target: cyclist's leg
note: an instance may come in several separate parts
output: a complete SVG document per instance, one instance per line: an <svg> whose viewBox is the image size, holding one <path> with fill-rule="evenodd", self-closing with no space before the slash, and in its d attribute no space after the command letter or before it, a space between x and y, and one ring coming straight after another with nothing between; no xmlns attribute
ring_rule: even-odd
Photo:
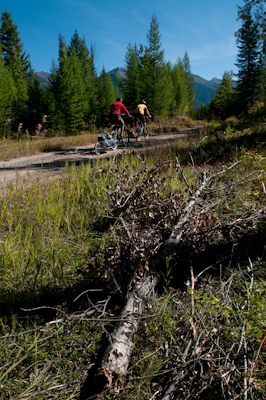
<svg viewBox="0 0 266 400"><path fill-rule="evenodd" d="M134 114L134 120L135 128L137 128L138 124L138 114Z"/></svg>
<svg viewBox="0 0 266 400"><path fill-rule="evenodd" d="M142 118L141 120L142 114L138 113L137 112L134 116L135 120L136 131L140 134L141 132L141 128Z"/></svg>
<svg viewBox="0 0 266 400"><path fill-rule="evenodd" d="M111 136L113 135L116 128L116 124L117 120L115 117L115 114L110 114L108 117L111 124Z"/></svg>
<svg viewBox="0 0 266 400"><path fill-rule="evenodd" d="M121 131L122 137L124 132L125 123L123 119L120 115L117 115L117 119L118 123L119 124L121 128Z"/></svg>
<svg viewBox="0 0 266 400"><path fill-rule="evenodd" d="M119 141L121 140L121 132L119 119L117 114L112 114L110 120L112 125L111 128L111 134L113 137L115 139Z"/></svg>
<svg viewBox="0 0 266 400"><path fill-rule="evenodd" d="M144 129L145 132L147 125L146 123L147 119L146 121L146 117L144 114L142 118Z"/></svg>

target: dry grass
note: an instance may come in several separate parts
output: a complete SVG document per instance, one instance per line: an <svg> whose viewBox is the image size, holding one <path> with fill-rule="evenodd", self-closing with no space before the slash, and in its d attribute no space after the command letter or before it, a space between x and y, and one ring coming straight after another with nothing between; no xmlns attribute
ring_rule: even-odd
<svg viewBox="0 0 266 400"><path fill-rule="evenodd" d="M30 156L45 152L52 152L61 150L67 148L79 146L84 146L96 143L98 133L88 133L84 132L79 135L75 136L70 136L58 137L42 139L25 139L18 141L11 140L7 139L0 139L0 148L1 146L0 160L6 160L26 156Z"/></svg>
<svg viewBox="0 0 266 400"><path fill-rule="evenodd" d="M187 128L192 128L199 125L205 124L206 121L196 120L191 119L187 116L184 116L180 117L176 117L166 120L160 120L155 124L154 125L154 132L172 132L177 130L181 130Z"/></svg>

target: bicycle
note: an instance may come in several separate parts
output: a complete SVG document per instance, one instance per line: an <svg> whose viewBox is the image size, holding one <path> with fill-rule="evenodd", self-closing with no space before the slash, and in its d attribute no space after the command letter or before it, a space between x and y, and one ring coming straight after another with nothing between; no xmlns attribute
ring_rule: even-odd
<svg viewBox="0 0 266 400"><path fill-rule="evenodd" d="M115 138L115 140L125 146L129 146L129 136L128 132L124 129L123 136L122 134L121 125L117 122L115 122L115 123L111 125L111 131L110 135Z"/></svg>
<svg viewBox="0 0 266 400"><path fill-rule="evenodd" d="M144 136L145 139L148 139L149 135L149 129L147 125L147 118L149 118L145 116L146 122L146 128L144 128L144 124L143 121L138 118L137 118L135 122L136 126L136 132L138 136L138 140L140 140L141 136Z"/></svg>

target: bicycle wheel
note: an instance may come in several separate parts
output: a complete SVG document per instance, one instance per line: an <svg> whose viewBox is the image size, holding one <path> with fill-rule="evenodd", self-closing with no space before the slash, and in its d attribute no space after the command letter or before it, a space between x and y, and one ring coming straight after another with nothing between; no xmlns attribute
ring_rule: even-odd
<svg viewBox="0 0 266 400"><path fill-rule="evenodd" d="M101 153L101 145L99 141L97 141L95 145L95 151L96 155L100 155Z"/></svg>
<svg viewBox="0 0 266 400"><path fill-rule="evenodd" d="M128 147L130 142L130 136L129 132L124 131L123 135L122 140L124 146Z"/></svg>
<svg viewBox="0 0 266 400"><path fill-rule="evenodd" d="M116 129L115 133L113 137L116 141L124 143L123 142L123 140L121 132L121 128L116 128Z"/></svg>
<svg viewBox="0 0 266 400"><path fill-rule="evenodd" d="M116 140L114 140L115 143L114 144L111 148L112 150L116 150L118 146L118 141Z"/></svg>
<svg viewBox="0 0 266 400"><path fill-rule="evenodd" d="M116 141L118 140L117 135L117 130L111 130L110 135L112 138L113 139Z"/></svg>
<svg viewBox="0 0 266 400"><path fill-rule="evenodd" d="M137 137L136 140L139 141L141 140L141 129L138 125L136 128Z"/></svg>
<svg viewBox="0 0 266 400"><path fill-rule="evenodd" d="M149 135L149 130L148 126L146 126L146 130L144 130L144 138L147 139L148 139Z"/></svg>

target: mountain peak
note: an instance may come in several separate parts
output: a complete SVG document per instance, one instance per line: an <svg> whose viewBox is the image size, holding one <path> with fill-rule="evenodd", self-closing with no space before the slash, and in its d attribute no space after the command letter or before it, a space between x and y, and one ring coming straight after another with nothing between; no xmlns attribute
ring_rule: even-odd
<svg viewBox="0 0 266 400"><path fill-rule="evenodd" d="M119 76L123 79L122 80L126 79L126 72L127 72L126 68L122 67L119 67L114 69L110 71L109 72L109 73L113 82L116 83L116 75L118 72Z"/></svg>
<svg viewBox="0 0 266 400"><path fill-rule="evenodd" d="M220 84L222 81L220 79L216 78L212 78L211 82Z"/></svg>

